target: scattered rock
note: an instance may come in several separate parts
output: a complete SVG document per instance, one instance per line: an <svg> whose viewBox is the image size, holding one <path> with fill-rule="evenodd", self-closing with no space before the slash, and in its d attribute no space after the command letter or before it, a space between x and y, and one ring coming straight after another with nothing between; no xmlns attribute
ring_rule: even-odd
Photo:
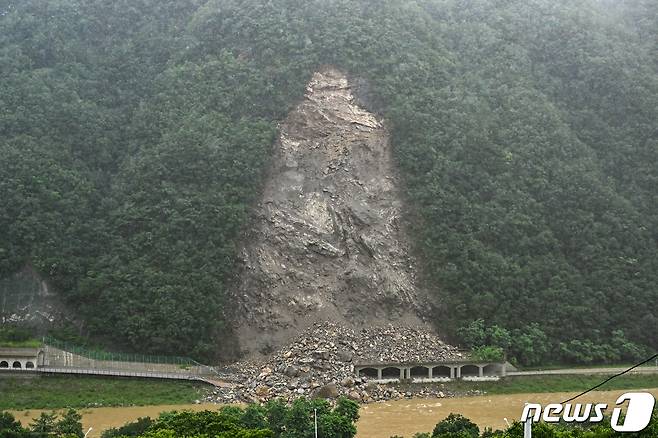
<svg viewBox="0 0 658 438"><path fill-rule="evenodd" d="M264 397L268 396L269 392L269 387L268 387L264 385L260 385L262 386L258 386L255 390L255 394L260 397Z"/></svg>
<svg viewBox="0 0 658 438"><path fill-rule="evenodd" d="M403 397L450 397L442 386L406 385L404 391L355 375L354 366L359 364L431 362L445 360L452 360L459 357L457 349L444 343L434 334L422 329L389 325L356 330L329 322L312 325L288 345L263 360L244 360L233 365L232 370L240 384L225 388L217 388L206 400L220 403L262 401L278 398L289 402L299 397L311 395L323 398L334 398L342 396L364 403L380 400L397 399Z"/></svg>
<svg viewBox="0 0 658 438"><path fill-rule="evenodd" d="M344 350L340 350L337 354L338 359L343 362L351 362L354 355L352 352Z"/></svg>

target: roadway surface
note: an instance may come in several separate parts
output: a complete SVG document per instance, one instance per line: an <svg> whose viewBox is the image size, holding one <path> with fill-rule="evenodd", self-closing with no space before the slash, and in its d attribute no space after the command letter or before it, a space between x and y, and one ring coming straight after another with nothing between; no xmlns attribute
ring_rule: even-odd
<svg viewBox="0 0 658 438"><path fill-rule="evenodd" d="M562 369L540 370L507 372L506 376L528 376L551 375L588 375L599 374L612 375L620 373L628 369L628 367L616 367L604 368L601 367L597 368L566 368ZM658 367L654 366L644 366L636 368L629 372L629 374L647 374L658 373Z"/></svg>

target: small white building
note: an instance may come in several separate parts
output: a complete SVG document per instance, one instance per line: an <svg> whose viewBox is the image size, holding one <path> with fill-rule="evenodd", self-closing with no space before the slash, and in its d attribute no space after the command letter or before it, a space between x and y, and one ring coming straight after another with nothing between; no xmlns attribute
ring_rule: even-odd
<svg viewBox="0 0 658 438"><path fill-rule="evenodd" d="M45 365L45 353L43 349L39 348L0 348L0 372L9 370L13 371L20 370L29 370Z"/></svg>

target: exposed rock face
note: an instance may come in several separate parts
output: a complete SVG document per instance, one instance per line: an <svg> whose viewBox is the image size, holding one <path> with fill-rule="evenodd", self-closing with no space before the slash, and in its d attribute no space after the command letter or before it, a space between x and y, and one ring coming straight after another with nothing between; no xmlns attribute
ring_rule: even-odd
<svg viewBox="0 0 658 438"><path fill-rule="evenodd" d="M329 320L355 327L392 322L408 325L421 325L423 309L414 282L414 262L409 256L409 244L400 224L401 209L387 132L381 122L372 114L357 105L346 76L331 68L315 74L308 85L305 98L282 124L280 137L252 233L241 255L243 265L240 284L234 292L236 304L235 327L242 352L268 352L286 342L315 321Z"/></svg>
<svg viewBox="0 0 658 438"><path fill-rule="evenodd" d="M9 323L22 323L37 327L47 327L62 320L66 319L66 313L63 305L59 301L55 293L51 291L47 282L29 265L13 275L0 280L0 324Z"/></svg>

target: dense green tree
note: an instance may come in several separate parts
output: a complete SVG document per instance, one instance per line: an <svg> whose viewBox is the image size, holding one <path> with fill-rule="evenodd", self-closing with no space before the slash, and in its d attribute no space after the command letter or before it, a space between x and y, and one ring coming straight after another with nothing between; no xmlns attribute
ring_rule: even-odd
<svg viewBox="0 0 658 438"><path fill-rule="evenodd" d="M69 409L62 416L55 425L55 433L60 436L67 436L69 437L76 436L80 438L84 437L84 433L82 429L82 425L81 421L82 417L80 413L73 409Z"/></svg>
<svg viewBox="0 0 658 438"><path fill-rule="evenodd" d="M478 438L480 433L478 426L462 415L456 414L451 414L436 425L432 433L432 438Z"/></svg>
<svg viewBox="0 0 658 438"><path fill-rule="evenodd" d="M128 423L121 427L108 429L101 433L101 438L128 437L136 437L144 434L153 423L153 420L149 417L139 417L136 421Z"/></svg>
<svg viewBox="0 0 658 438"><path fill-rule="evenodd" d="M58 416L54 413L50 413L42 412L41 415L30 424L30 429L34 432L40 434L47 435L55 433L57 425L56 422Z"/></svg>
<svg viewBox="0 0 658 438"><path fill-rule="evenodd" d="M2 411L0 414L0 436L9 438L15 436L21 436L20 434L25 432L25 429L23 429L20 422L16 420L14 416L7 412Z"/></svg>

